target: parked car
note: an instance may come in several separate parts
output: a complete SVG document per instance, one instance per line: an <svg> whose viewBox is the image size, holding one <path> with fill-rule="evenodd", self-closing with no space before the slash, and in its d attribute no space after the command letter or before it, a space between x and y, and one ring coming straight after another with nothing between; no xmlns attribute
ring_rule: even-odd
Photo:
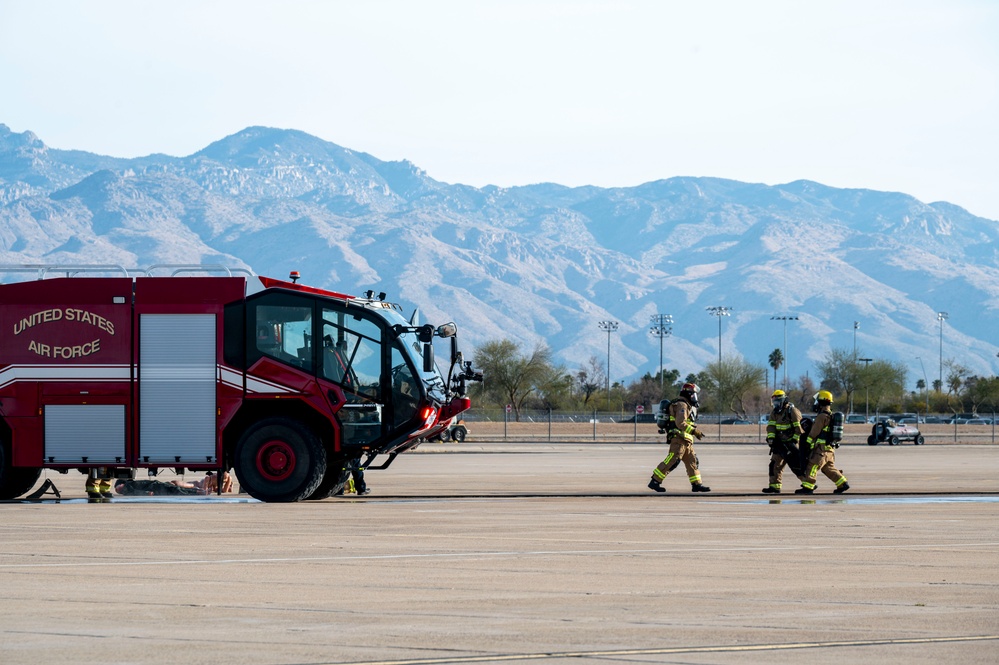
<svg viewBox="0 0 999 665"><path fill-rule="evenodd" d="M867 417L862 414L847 414L845 421L848 424L863 424L868 422Z"/></svg>
<svg viewBox="0 0 999 665"><path fill-rule="evenodd" d="M737 418L730 418L726 419L723 419L719 422L724 425L745 425L752 424L749 420Z"/></svg>
<svg viewBox="0 0 999 665"><path fill-rule="evenodd" d="M894 420L890 419L883 421L879 421L873 425L872 432L867 441L869 445L877 445L881 442L887 442L891 445L898 445L901 441L912 440L915 445L923 445L924 441L924 437L916 426L907 424L899 424Z"/></svg>
<svg viewBox="0 0 999 665"><path fill-rule="evenodd" d="M991 425L993 420L986 418L969 418L967 419L962 419L958 421L958 424L979 425Z"/></svg>

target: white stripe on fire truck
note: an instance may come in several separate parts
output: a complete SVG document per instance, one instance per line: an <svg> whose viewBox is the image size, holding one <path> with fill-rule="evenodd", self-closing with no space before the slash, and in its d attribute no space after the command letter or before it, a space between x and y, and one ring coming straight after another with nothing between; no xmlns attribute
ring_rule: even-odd
<svg viewBox="0 0 999 665"><path fill-rule="evenodd" d="M131 377L131 366L127 365L11 365L0 371L0 388L19 381L129 381Z"/></svg>
<svg viewBox="0 0 999 665"><path fill-rule="evenodd" d="M246 389L248 393L289 393L296 392L288 387L249 375L246 375ZM223 366L219 365L219 381L224 384L240 390L243 388L243 374Z"/></svg>

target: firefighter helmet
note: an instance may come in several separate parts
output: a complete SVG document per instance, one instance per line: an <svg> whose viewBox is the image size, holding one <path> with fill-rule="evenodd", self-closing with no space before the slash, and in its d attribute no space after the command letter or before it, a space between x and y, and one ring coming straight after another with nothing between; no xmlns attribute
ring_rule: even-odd
<svg viewBox="0 0 999 665"><path fill-rule="evenodd" d="M816 411L821 407L831 405L833 401L833 397L830 391L826 390L821 390L813 395L813 407Z"/></svg>
<svg viewBox="0 0 999 665"><path fill-rule="evenodd" d="M694 407L699 407L698 394L700 389L696 384L687 382L683 384L680 391L680 396L686 398L689 403Z"/></svg>
<svg viewBox="0 0 999 665"><path fill-rule="evenodd" d="M773 392L771 399L772 407L775 412L783 408L787 403L787 397L785 391L778 389Z"/></svg>

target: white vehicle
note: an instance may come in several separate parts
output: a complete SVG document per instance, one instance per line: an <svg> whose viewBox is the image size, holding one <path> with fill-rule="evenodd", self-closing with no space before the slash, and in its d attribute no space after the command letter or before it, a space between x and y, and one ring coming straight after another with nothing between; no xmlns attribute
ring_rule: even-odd
<svg viewBox="0 0 999 665"><path fill-rule="evenodd" d="M872 428L872 432L867 441L869 445L874 446L881 442L888 442L891 446L898 445L902 441L912 440L915 445L924 445L924 437L915 425L900 424L890 419L885 421L880 421L874 424Z"/></svg>

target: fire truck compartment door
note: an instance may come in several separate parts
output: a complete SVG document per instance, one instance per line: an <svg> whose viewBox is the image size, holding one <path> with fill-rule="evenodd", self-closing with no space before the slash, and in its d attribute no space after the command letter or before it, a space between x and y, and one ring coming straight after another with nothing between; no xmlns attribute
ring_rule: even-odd
<svg viewBox="0 0 999 665"><path fill-rule="evenodd" d="M214 314L141 314L140 319L139 377L139 460L143 463L175 464L180 465L214 463L216 459L216 318Z"/></svg>
<svg viewBox="0 0 999 665"><path fill-rule="evenodd" d="M82 463L121 464L125 458L125 405L50 405L44 406L45 446L45 458L48 463Z"/></svg>

